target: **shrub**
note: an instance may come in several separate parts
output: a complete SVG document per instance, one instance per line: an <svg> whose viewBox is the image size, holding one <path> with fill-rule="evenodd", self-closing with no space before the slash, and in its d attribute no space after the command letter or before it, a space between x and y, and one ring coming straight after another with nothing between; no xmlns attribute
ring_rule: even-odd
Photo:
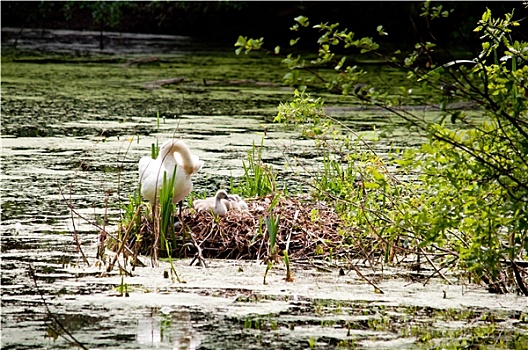
<svg viewBox="0 0 528 350"><path fill-rule="evenodd" d="M400 50L390 57L379 52L379 46L371 37L355 38L353 31L339 29L339 24L323 23L310 27L319 31L318 50L313 56L288 53L282 61L288 69L283 81L297 88L293 101L280 105L276 121L298 124L305 136L313 138L323 154L323 167L314 180L317 197L333 200L344 218L362 228L363 238L387 261L392 261L395 252L417 254L426 259L440 276L447 268L457 267L456 271L477 281L484 281L493 292L508 292L513 286L528 296L522 275L528 248L528 86L528 43L516 38L514 30L520 26L512 12L497 20L487 9L473 32L480 34L481 48L472 59L456 58L430 35L432 41L422 40L405 57ZM381 108L400 118L428 139L420 147L392 153L387 159L383 159L365 147L352 131L323 112L323 98L311 98L309 92L322 89L357 99L358 103ZM372 84L367 73L357 65L347 64L347 53L382 58L391 66L407 73L408 82L401 86ZM423 6L421 16L427 21L438 21L450 14L440 6L434 7L426 1ZM263 50L264 38L256 40L239 37L237 53ZM310 29L309 18L299 16L291 29L296 32ZM431 106L432 113L419 113L399 106L418 103ZM381 25L376 32L381 36L388 35ZM281 48L277 47L269 53L281 54ZM292 48L301 39L297 38L291 41Z"/></svg>

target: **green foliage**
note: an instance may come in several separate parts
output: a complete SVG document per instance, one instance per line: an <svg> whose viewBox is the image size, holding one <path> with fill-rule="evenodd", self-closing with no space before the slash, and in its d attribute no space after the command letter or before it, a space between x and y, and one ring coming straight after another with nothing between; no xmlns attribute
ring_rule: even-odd
<svg viewBox="0 0 528 350"><path fill-rule="evenodd" d="M404 158L414 161L413 168L422 170L418 180L429 183L423 190L429 198L427 221L430 225L422 234L425 241L448 247L464 266L478 278L496 286L504 269L503 261L525 260L528 249L527 241L528 221L525 214L528 209L528 104L524 82L528 75L527 57L528 43L510 40L511 27L518 26L518 22L512 20L514 14L506 15L504 19L493 19L488 9L481 18L475 31L483 33L482 51L474 60L475 64L468 70L457 66L445 72L451 80L447 83L455 87L456 95L463 101L475 101L483 107L481 120L473 123L462 117L461 112L445 108L442 112L443 116L463 124L465 128L448 128L442 124L422 125L430 137L430 142L424 145L419 152L407 152ZM447 80L442 75L435 77L427 76L429 84ZM411 221L415 226L419 216L412 216Z"/></svg>
<svg viewBox="0 0 528 350"><path fill-rule="evenodd" d="M285 280L288 282L293 282L294 280L292 276L288 251L287 249L283 250L283 255L286 268L286 275Z"/></svg>
<svg viewBox="0 0 528 350"><path fill-rule="evenodd" d="M72 12L76 10L77 6L81 9L87 9L91 12L92 18L97 26L98 26L100 31L99 40L99 46L102 51L104 49L103 30L110 28L115 28L121 21L122 9L130 5L127 1L92 1L80 2L77 5L75 1L70 1L65 4L66 17L70 17Z"/></svg>
<svg viewBox="0 0 528 350"><path fill-rule="evenodd" d="M278 231L278 227L280 222L280 215L275 216L270 214L270 216L265 218L265 221L267 229L269 240L270 252L271 256L276 254L276 239Z"/></svg>
<svg viewBox="0 0 528 350"><path fill-rule="evenodd" d="M333 49L341 46L346 49L358 51L362 54L374 52L380 47L371 37L366 37L355 39L355 33L347 29L339 30L339 24L320 23L311 27L322 33L317 42L319 46L316 59L308 58L290 53L283 58L282 63L290 70L284 76L283 81L290 85L295 85L300 90L305 90L310 86L321 84L330 91L340 91L345 94L352 93L356 85L366 73L357 66L346 65L347 55L342 55L339 59ZM246 54L252 51L262 49L264 39L250 39L241 36L235 45L240 47L235 51L238 55L244 47ZM295 18L296 24L289 29L293 31L298 31L300 27L309 27L308 17L300 16ZM290 47L295 47L300 38L290 39ZM377 31L379 35L387 35L382 26L378 26ZM340 74L327 74L327 68L331 68ZM278 55L281 51L280 47L276 47L273 52Z"/></svg>
<svg viewBox="0 0 528 350"><path fill-rule="evenodd" d="M247 54L251 51L253 50L257 50L261 48L263 44L263 38L257 39L247 39L247 37L240 36L235 44L238 48L235 51L237 55L241 53L244 49L244 53Z"/></svg>
<svg viewBox="0 0 528 350"><path fill-rule="evenodd" d="M235 186L234 191L244 197L249 197L262 196L276 192L276 187L277 172L268 165L264 164L262 159L263 139L259 148L254 144L252 145L252 149L247 152L247 162L243 161L244 174L238 186Z"/></svg>
<svg viewBox="0 0 528 350"><path fill-rule="evenodd" d="M475 29L480 35L482 51L472 60L453 60L447 63L441 61L444 56L436 55L437 42L418 42L407 57L386 57L378 51L379 46L370 37L356 38L352 31L338 29L338 24L322 23L311 27L319 31L317 58L309 60L301 55L288 54L282 61L288 69L283 81L297 88L292 102L280 105L275 121L298 125L305 137L314 139L323 156L322 170L314 178L315 195L326 200L333 200L339 212L351 226L356 225L364 238L375 238L375 248L386 261L391 261L396 250L424 255L439 275L449 267L457 266L477 281L484 281L493 291L506 292L512 284L527 293L521 278L513 278L511 267L515 260L526 260L528 249L528 88L528 43L514 38L512 30L521 24L513 19L513 12L498 20L487 9ZM339 122L324 113L322 98L312 98L306 93L310 86L345 95L355 95L359 102L382 108L403 119L427 137L428 141L419 148L392 153L386 160L360 145L361 139ZM373 88L359 83L366 72L355 66L346 65L346 56L358 52L362 54L374 54L407 71L412 90L405 87ZM439 105L434 119L396 107L414 98L432 106ZM432 7L428 2L423 5L421 16L439 22L451 12L440 6ZM462 104L478 112L478 117L469 117L469 113L456 107ZM297 18L296 23L291 29L296 32L302 28ZM301 17L304 29L309 23L308 18ZM377 27L378 34L385 35L384 27ZM398 178L388 169L398 169ZM335 52L345 52L340 59ZM436 256L434 263L429 256ZM395 90L404 94L394 94Z"/></svg>
<svg viewBox="0 0 528 350"><path fill-rule="evenodd" d="M271 203L269 210L270 215L264 219L266 226L268 234L269 244L269 255L266 260L267 260L267 264L265 272L263 279L263 284L267 284L266 279L268 272L272 269L273 263L277 258L276 242L280 220L280 215L276 216L272 214L272 210L276 203L275 204Z"/></svg>
<svg viewBox="0 0 528 350"><path fill-rule="evenodd" d="M431 6L431 2L426 0L423 4L422 9L422 13L419 15L423 17L428 17L433 20L434 19L442 17L446 18L454 10L443 10L443 6L441 5L435 6Z"/></svg>
<svg viewBox="0 0 528 350"><path fill-rule="evenodd" d="M80 3L80 8L86 8L90 10L93 18L96 23L101 27L106 26L112 28L119 24L121 19L122 8L130 5L127 1L88 1Z"/></svg>
<svg viewBox="0 0 528 350"><path fill-rule="evenodd" d="M171 247L174 249L175 242L169 243L169 239L174 238L174 216L175 206L173 202L174 184L176 176L176 166L171 178L167 179L167 173L164 173L163 184L159 192L159 199L160 203L159 214L159 223L160 245L162 249L166 249L168 255L171 256Z"/></svg>
<svg viewBox="0 0 528 350"><path fill-rule="evenodd" d="M355 202L358 194L357 181L363 178L363 185L368 188L378 187L382 177L381 173L387 173L386 169L381 169L381 161L374 152L368 152L369 148L368 144L351 130L333 118L325 114L323 107L324 102L321 98L313 99L307 93L296 90L292 102L285 104L281 103L278 108L278 115L274 118L276 122L293 124L299 127L304 137L313 139L322 156L322 168L320 172L315 174L314 180L316 191L311 194L322 199L328 197L342 199L345 203L336 203L341 207L350 201ZM372 177L372 181L366 180ZM370 171L370 176L366 173Z"/></svg>
<svg viewBox="0 0 528 350"><path fill-rule="evenodd" d="M156 159L158 157L159 153L159 146L157 140L155 145L153 142L151 145L151 157L152 159Z"/></svg>
<svg viewBox="0 0 528 350"><path fill-rule="evenodd" d="M128 203L124 204L123 207L124 211L123 216L121 223L123 226L127 227L130 225L134 226L133 232L138 233L141 225L141 216L137 214L138 209L141 205L142 201L140 191L140 187L133 192L133 194L129 194L129 199Z"/></svg>

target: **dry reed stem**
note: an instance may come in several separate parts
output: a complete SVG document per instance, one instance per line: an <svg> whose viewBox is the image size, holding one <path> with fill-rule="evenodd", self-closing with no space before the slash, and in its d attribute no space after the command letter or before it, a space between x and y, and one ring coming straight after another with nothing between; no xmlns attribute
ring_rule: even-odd
<svg viewBox="0 0 528 350"><path fill-rule="evenodd" d="M187 229L191 230L205 257L213 258L246 259L261 259L269 254L269 243L264 222L264 218L270 215L269 209L272 197L268 196L247 202L250 210L244 211L230 210L226 216L216 218L210 212L204 211L197 212L193 209L185 209L182 215ZM316 203L300 198L280 198L277 204L271 211L274 216L280 215L280 219L276 242L278 251L282 252L288 246L290 259L327 256L341 247L343 238L339 233L339 228L342 222L333 208L321 202Z"/></svg>

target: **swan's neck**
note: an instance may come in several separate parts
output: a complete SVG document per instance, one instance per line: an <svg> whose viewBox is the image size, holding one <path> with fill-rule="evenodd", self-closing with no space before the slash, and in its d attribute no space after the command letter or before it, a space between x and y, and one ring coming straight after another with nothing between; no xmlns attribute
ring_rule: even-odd
<svg viewBox="0 0 528 350"><path fill-rule="evenodd" d="M158 156L158 160L159 158L168 170L169 169L175 168L173 167L177 165L172 149L174 147L162 147L159 152Z"/></svg>
<svg viewBox="0 0 528 350"><path fill-rule="evenodd" d="M216 198L215 208L214 210L217 215L221 215L222 216L226 214L228 210L227 206L226 205L223 201L223 199L218 196Z"/></svg>
<svg viewBox="0 0 528 350"><path fill-rule="evenodd" d="M187 174L192 174L194 171L194 164L193 159L191 155L190 150L185 143L181 141L173 142L170 151L172 160L175 162L175 159L173 153L178 152L181 157L181 165Z"/></svg>

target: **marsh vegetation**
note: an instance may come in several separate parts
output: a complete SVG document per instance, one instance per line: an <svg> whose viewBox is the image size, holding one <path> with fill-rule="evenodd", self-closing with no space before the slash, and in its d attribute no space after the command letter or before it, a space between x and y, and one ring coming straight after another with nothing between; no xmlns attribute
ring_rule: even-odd
<svg viewBox="0 0 528 350"><path fill-rule="evenodd" d="M233 50L209 52L194 42L192 50L168 54L160 52L125 54L112 47L113 55L48 53L18 50L2 52L2 162L6 192L2 197L2 340L4 348L55 347L85 346L104 347L264 348L365 348L370 347L449 348L469 347L520 348L528 341L525 296L526 265L525 179L526 173L526 93L522 78L526 77L525 43L504 40L512 19L498 22L486 13L479 24L490 37L484 37L483 51L468 69L456 64L447 67L434 61L431 45L422 46L402 61L405 68L375 64L361 69L346 65L332 50L343 42L368 53L377 51L373 40L355 40L336 26L321 26L321 50L305 59L301 56L277 57L261 52L264 42L241 37L236 45L250 54L235 56ZM138 193L137 162L167 138L184 138L206 164L186 202L180 227L170 208L161 240L151 239L161 225ZM212 196L219 187L241 195L249 204L249 212L231 212L222 218L192 209L192 200ZM199 246L209 268L189 266ZM440 95L441 83L457 86L455 95ZM294 27L309 29L309 18L296 18ZM511 58L494 61L495 52L504 53L504 45ZM441 10L424 8L432 15L441 16ZM390 92L382 90L386 81L392 81ZM482 84L483 77L498 84Z"/></svg>

